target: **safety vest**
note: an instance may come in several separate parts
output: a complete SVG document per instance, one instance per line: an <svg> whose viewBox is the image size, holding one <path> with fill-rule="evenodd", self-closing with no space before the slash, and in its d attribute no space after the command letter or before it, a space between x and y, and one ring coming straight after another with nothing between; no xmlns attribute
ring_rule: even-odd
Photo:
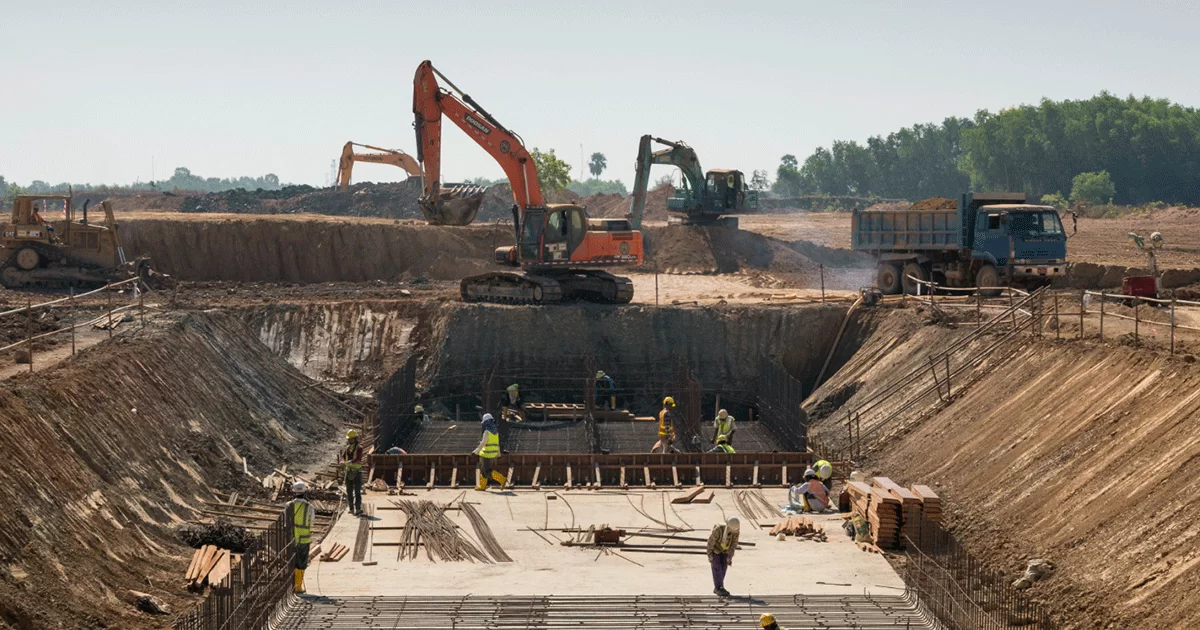
<svg viewBox="0 0 1200 630"><path fill-rule="evenodd" d="M716 423L717 433L720 435L725 435L727 436L733 431L735 418L730 414L723 422L720 418L716 418Z"/></svg>
<svg viewBox="0 0 1200 630"><path fill-rule="evenodd" d="M822 481L826 481L832 477L832 466L827 460L819 460L814 464L813 469Z"/></svg>
<svg viewBox="0 0 1200 630"><path fill-rule="evenodd" d="M485 431L485 443L483 448L480 452L480 457L491 459L498 457L500 454L500 442L499 435L489 431Z"/></svg>
<svg viewBox="0 0 1200 630"><path fill-rule="evenodd" d="M734 454L735 452L734 448L728 444L717 444L716 448L720 449L723 452L729 454Z"/></svg>
<svg viewBox="0 0 1200 630"><path fill-rule="evenodd" d="M302 499L296 499L288 503L291 512L293 536L297 544L310 544L311 538L312 516L313 512L311 504Z"/></svg>
<svg viewBox="0 0 1200 630"><path fill-rule="evenodd" d="M673 419L672 418L669 410L665 408L660 411L659 418L658 436L661 438L668 437L674 437Z"/></svg>
<svg viewBox="0 0 1200 630"><path fill-rule="evenodd" d="M829 506L829 497L828 490L818 479L816 483L810 482L805 483L808 487L807 495L817 500L824 506Z"/></svg>
<svg viewBox="0 0 1200 630"><path fill-rule="evenodd" d="M361 471L363 467L362 460L362 449L361 444L356 441L352 444L347 445L342 454L345 465L345 470L349 472Z"/></svg>
<svg viewBox="0 0 1200 630"><path fill-rule="evenodd" d="M718 534L717 539L714 545L714 552L718 554L723 554L729 552L736 544L736 540L735 536L729 534L725 525L718 525L714 527L720 530Z"/></svg>

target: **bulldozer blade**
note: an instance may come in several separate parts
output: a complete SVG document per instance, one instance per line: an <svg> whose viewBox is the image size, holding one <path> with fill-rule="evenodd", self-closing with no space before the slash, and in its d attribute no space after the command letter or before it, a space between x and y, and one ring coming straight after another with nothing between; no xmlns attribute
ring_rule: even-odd
<svg viewBox="0 0 1200 630"><path fill-rule="evenodd" d="M483 192L465 195L450 193L443 193L432 199L426 198L420 200L419 205L429 225L443 225L462 226L469 225L474 219L484 199Z"/></svg>

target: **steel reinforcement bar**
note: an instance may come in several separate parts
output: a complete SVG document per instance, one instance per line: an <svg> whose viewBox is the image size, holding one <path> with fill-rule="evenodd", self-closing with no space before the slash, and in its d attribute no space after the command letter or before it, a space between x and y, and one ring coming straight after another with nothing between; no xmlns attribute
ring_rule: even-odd
<svg viewBox="0 0 1200 630"><path fill-rule="evenodd" d="M813 460L812 453L780 452L729 454L716 453L642 454L502 454L492 467L508 477L508 485L537 488L543 486L568 487L608 487L625 488L648 487L680 487L685 485L734 486L787 486L801 481L805 469ZM479 458L468 454L413 454L401 455L375 454L370 456L369 480L382 479L389 485L408 487L467 487L475 484Z"/></svg>

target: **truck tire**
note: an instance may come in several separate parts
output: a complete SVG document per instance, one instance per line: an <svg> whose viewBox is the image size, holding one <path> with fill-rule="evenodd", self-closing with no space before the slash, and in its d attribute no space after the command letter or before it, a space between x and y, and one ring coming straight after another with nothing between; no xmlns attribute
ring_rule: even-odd
<svg viewBox="0 0 1200 630"><path fill-rule="evenodd" d="M909 275L922 281L928 281L928 275L925 270L919 263L913 262L909 262L904 267L903 272L902 283L904 294L915 295L919 293L926 294L930 291L928 286L922 287L918 282L911 280Z"/></svg>
<svg viewBox="0 0 1200 630"><path fill-rule="evenodd" d="M975 283L976 287L997 287L1001 284L998 271L994 265L988 263L980 267L977 272L975 278ZM980 289L979 294L985 297L995 297L1000 295L1001 290L996 288L986 290Z"/></svg>
<svg viewBox="0 0 1200 630"><path fill-rule="evenodd" d="M896 265L888 263L879 264L877 275L877 287L884 295L891 295L900 293L902 288L900 270Z"/></svg>

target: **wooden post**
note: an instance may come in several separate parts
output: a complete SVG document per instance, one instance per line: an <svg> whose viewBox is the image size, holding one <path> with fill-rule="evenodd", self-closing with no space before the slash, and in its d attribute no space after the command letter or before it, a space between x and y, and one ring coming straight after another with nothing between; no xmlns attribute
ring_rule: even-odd
<svg viewBox="0 0 1200 630"><path fill-rule="evenodd" d="M139 291L139 302L140 312L141 326L144 327L145 323L145 314L144 295L144 291Z"/></svg>
<svg viewBox="0 0 1200 630"><path fill-rule="evenodd" d="M112 299L111 282L106 285L107 306L108 312L108 336L110 340L113 335L112 303Z"/></svg>
<svg viewBox="0 0 1200 630"><path fill-rule="evenodd" d="M1139 316L1140 298L1134 296L1134 304L1135 314L1134 318L1135 324L1135 345L1140 344L1139 329L1140 325Z"/></svg>
<svg viewBox="0 0 1200 630"><path fill-rule="evenodd" d="M1084 335L1084 326L1085 306L1086 290L1081 288L1079 330L1078 338L1082 339Z"/></svg>
<svg viewBox="0 0 1200 630"><path fill-rule="evenodd" d="M1170 352L1173 356L1175 347L1175 320L1176 300L1173 296L1171 303L1170 320Z"/></svg>
<svg viewBox="0 0 1200 630"><path fill-rule="evenodd" d="M74 356L76 352L76 336L75 331L76 327L73 323L70 327L71 337L71 352ZM74 295L74 287L72 286L69 291L69 303L73 301Z"/></svg>
<svg viewBox="0 0 1200 630"><path fill-rule="evenodd" d="M819 264L820 277L821 289L821 302L825 304L825 289L824 272L824 268L823 264Z"/></svg>
<svg viewBox="0 0 1200 630"><path fill-rule="evenodd" d="M1106 293L1102 290L1100 295L1101 299L1100 312L1099 337L1101 341L1103 341L1104 323L1105 307L1106 297Z"/></svg>
<svg viewBox="0 0 1200 630"><path fill-rule="evenodd" d="M1056 330L1056 340L1061 340L1061 323L1059 315L1059 296L1056 292L1054 295L1054 314Z"/></svg>
<svg viewBox="0 0 1200 630"><path fill-rule="evenodd" d="M33 333L32 306L32 302L30 298L27 302L27 355L29 368L29 372L33 372L33 345L32 341Z"/></svg>

